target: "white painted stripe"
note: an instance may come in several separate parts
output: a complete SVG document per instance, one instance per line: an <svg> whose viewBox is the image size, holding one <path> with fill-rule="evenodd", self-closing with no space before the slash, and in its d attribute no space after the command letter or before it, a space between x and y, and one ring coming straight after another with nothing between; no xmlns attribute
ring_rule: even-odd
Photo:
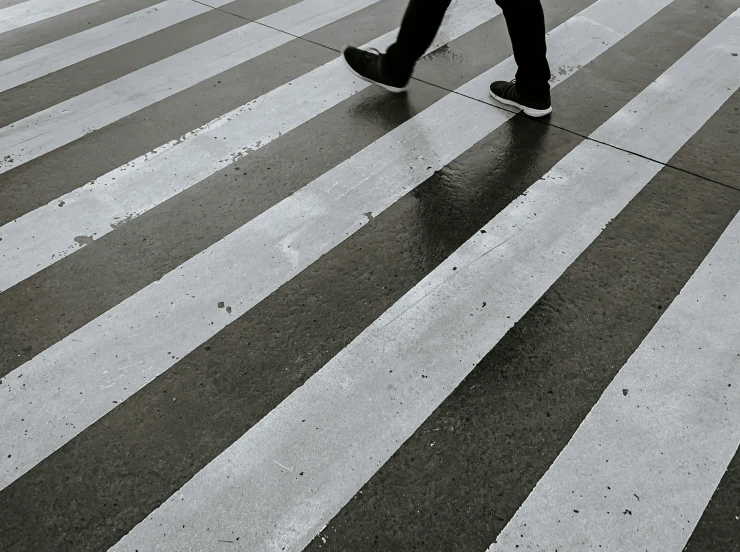
<svg viewBox="0 0 740 552"><path fill-rule="evenodd" d="M439 405L490 350L662 167L657 163L587 139L498 216L443 263L318 372L127 535L111 550L156 549L161 551L203 548L208 539L238 539L252 550L301 550ZM707 103L701 111L708 118L724 101L703 85L705 72L722 71L726 76L722 83L734 90L740 86L740 71L733 70L728 60L706 55L717 43L738 41L736 16L704 39L692 53L698 63L682 76ZM683 116L685 106L670 92L657 100L674 106L671 116ZM625 10L611 14L620 21L630 17L632 9L614 2ZM465 121L458 127L449 129L449 140L465 129ZM606 128L620 125L621 115L604 124ZM640 131L659 135L662 124ZM554 36L550 47L556 54L562 45ZM430 129L445 134L443 124ZM676 144L690 139L687 133ZM571 46L582 36L578 31ZM484 112L476 113L482 124Z"/></svg>
<svg viewBox="0 0 740 552"><path fill-rule="evenodd" d="M0 396L7 398L0 403L0 441L13 436L8 445L13 457L0 459L0 486L5 487L112 408L166 370L182 357L249 309L349 234L339 233L328 242L319 234L304 253L302 239L290 234L321 228L321 212L293 215L296 211L312 207L314 194L340 194L335 209L343 211L342 191L330 178L347 179L374 155L369 152L315 182L308 192L299 192L220 242L200 254L15 370L0 385ZM439 34L442 40L451 40L471 27L460 23L468 20L470 2L460 3L453 10ZM275 247L303 256L296 265L281 255L273 260ZM395 184L387 189L392 203L405 192ZM348 206L358 213L363 212L355 197L350 196ZM221 301L228 300L232 313L214 307ZM159 327L162 339L151 340L154 327ZM220 282L205 283L211 276L224 277ZM394 147L396 140L384 141L382 148ZM347 219L339 219L339 230L347 224ZM202 284L209 288L202 293L195 289ZM294 225L274 234L289 221ZM11 381L15 378L23 383L16 387ZM172 339L177 347L165 348ZM479 109L489 112L492 108L481 105ZM20 414L28 409L35 410L33 414ZM83 393L85 403L76 404ZM387 193L381 188L376 194L382 196ZM22 423L23 429L19 432L16 423ZM331 219L333 211L323 213ZM239 261L231 264L230 256ZM337 229L332 223L326 229ZM234 247L241 252L234 256ZM43 411L36 407L45 404Z"/></svg>
<svg viewBox="0 0 740 552"><path fill-rule="evenodd" d="M330 62L216 119L176 140L172 141L105 175L11 222L0 228L0 257L7 268L0 273L0 288L1 292L78 250L83 244L78 243L80 235L98 239L112 230L123 221L129 221L232 163L371 85L348 74L341 57ZM444 23L429 50L434 50L453 39L470 31L501 12L495 3L476 0L456 0L450 7ZM397 34L397 29L365 45L383 49L394 41Z"/></svg>
<svg viewBox="0 0 740 552"><path fill-rule="evenodd" d="M740 444L740 215L737 216L679 295L601 397L567 445L490 549L490 552L517 550L611 551L642 550L677 552L682 551Z"/></svg>
<svg viewBox="0 0 740 552"><path fill-rule="evenodd" d="M1 61L0 62L0 93L72 65L194 17L230 2L232 0L211 0L207 6L191 0L168 0L136 12Z"/></svg>
<svg viewBox="0 0 740 552"><path fill-rule="evenodd" d="M0 484L6 486L146 384L367 223L366 212L378 214L514 115L453 93L196 256L13 371L0 386L0 395L6 393L0 408L0 441L7 442L12 458L0 458ZM601 0L550 34L550 58L554 66L564 68L557 76L559 83L667 5L671 0ZM483 96L491 79L509 78L516 70L512 57L457 90L467 96ZM232 307L231 312L216 307L220 301Z"/></svg>
<svg viewBox="0 0 740 552"><path fill-rule="evenodd" d="M340 19L375 3L380 0L306 0L188 49L0 129L0 174L49 152L144 108L293 40L293 35L300 36Z"/></svg>
<svg viewBox="0 0 740 552"><path fill-rule="evenodd" d="M29 0L0 10L0 34L25 26L95 3L100 0Z"/></svg>
<svg viewBox="0 0 740 552"><path fill-rule="evenodd" d="M4 8L18 4L29 0L0 0L0 8Z"/></svg>

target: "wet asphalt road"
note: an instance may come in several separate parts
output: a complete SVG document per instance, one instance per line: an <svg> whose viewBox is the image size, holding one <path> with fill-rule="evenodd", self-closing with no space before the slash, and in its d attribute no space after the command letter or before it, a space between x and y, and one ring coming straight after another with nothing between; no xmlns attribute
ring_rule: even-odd
<svg viewBox="0 0 740 552"><path fill-rule="evenodd" d="M394 36L406 4L398 0L238 0L234 2L0 0L0 550L19 550L485 550L498 539L503 550L603 550L740 551L740 254L740 61L737 35L740 0L544 0L553 72L553 115L540 121L513 114L486 98L487 70L510 70L511 49L504 21L492 2L455 2L434 50L420 61L408 93L396 96L358 82L336 61L341 47ZM595 463L602 446L617 468ZM611 388L634 372L631 387Z"/></svg>

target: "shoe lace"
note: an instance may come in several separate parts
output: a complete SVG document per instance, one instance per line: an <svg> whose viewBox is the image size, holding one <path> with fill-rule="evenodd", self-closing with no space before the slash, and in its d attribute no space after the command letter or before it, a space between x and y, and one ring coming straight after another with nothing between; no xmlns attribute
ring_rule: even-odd
<svg viewBox="0 0 740 552"><path fill-rule="evenodd" d="M378 49L374 48L368 48L365 52L365 57L366 63L373 63L377 60L379 63L382 59L382 54ZM383 70L382 64L379 64L378 67L382 74Z"/></svg>
<svg viewBox="0 0 740 552"><path fill-rule="evenodd" d="M364 51L364 56L367 61L369 61L375 59L379 59L383 56L382 55L378 49L374 48L369 48L365 50Z"/></svg>

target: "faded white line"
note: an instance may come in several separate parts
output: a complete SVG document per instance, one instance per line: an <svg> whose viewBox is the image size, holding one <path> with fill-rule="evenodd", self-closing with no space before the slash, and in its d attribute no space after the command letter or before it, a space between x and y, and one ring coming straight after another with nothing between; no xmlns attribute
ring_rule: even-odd
<svg viewBox="0 0 740 552"><path fill-rule="evenodd" d="M301 550L424 421L601 232L605 227L663 167L657 163L587 139L494 219L419 284L326 365L119 542L112 550L156 549L162 551L203 548L210 538L238 537L245 547L262 550ZM740 84L740 71L734 71L727 60L706 54L717 43L738 41L737 19L719 26L688 55L697 62L681 76L707 104L700 109L706 121ZM705 73L715 71L725 74L722 84L731 89L725 97L712 96L714 89L703 86ZM680 116L692 105L669 93L655 99L673 107L667 116ZM299 475L279 473L270 464L274 457L290 464ZM689 132L672 136L674 152L691 137ZM620 114L603 125L602 132L622 123ZM658 134L661 125L642 128L641 133ZM629 17L630 9L626 9L614 17ZM737 325L725 327L723 337ZM618 550L638 550L630 546Z"/></svg>
<svg viewBox="0 0 740 552"><path fill-rule="evenodd" d="M0 406L0 438L12 453L12 458L0 458L0 484L6 486L113 408L163 372L194 349L367 223L366 212L380 213L514 115L453 93L204 251L13 371L0 386L6 398ZM585 16L565 23L550 34L550 54L553 65L575 69L588 63L666 5L671 0L601 0L584 11ZM516 69L512 57L458 89L463 95L482 95L491 80L511 77ZM99 390L111 380L103 371L144 359L143 367L127 371L114 387ZM559 71L555 85L573 73ZM132 330L140 334L135 340L122 337ZM232 310L216 307L221 301ZM25 388L17 381L22 373ZM612 30L601 27L606 22Z"/></svg>
<svg viewBox="0 0 740 552"><path fill-rule="evenodd" d="M293 40L293 35L300 36L340 19L375 3L380 0L305 0L301 2L188 49L0 129L0 174L65 145L150 105L162 100Z"/></svg>
<svg viewBox="0 0 740 552"><path fill-rule="evenodd" d="M89 241L79 241L80 236L98 239L119 225L129 221L232 163L371 85L348 74L342 60L338 58L216 119L176 140L172 141L41 207L24 215L0 228L0 258L7 267L0 274L0 293L80 249ZM492 2L482 3L478 0L457 0L450 8L429 52L468 32L499 14L501 10ZM370 42L366 45L383 49L395 40L397 29Z"/></svg>
<svg viewBox="0 0 740 552"><path fill-rule="evenodd" d="M38 22L94 3L100 0L29 0L0 10L0 34Z"/></svg>
<svg viewBox="0 0 740 552"><path fill-rule="evenodd" d="M740 444L740 215L737 216L679 295L599 399L581 426L489 550L490 552L567 550L572 552L599 550L618 552L629 550L682 551Z"/></svg>
<svg viewBox="0 0 740 552"><path fill-rule="evenodd" d="M70 66L74 64L207 12L230 2L232 0L212 0L209 7L192 0L167 0L123 17L119 18L4 60L0 60L0 92L5 91Z"/></svg>

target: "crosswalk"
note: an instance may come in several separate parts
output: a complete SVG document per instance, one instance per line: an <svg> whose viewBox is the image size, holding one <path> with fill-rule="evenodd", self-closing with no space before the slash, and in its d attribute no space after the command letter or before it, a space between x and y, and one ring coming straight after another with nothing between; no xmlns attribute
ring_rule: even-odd
<svg viewBox="0 0 740 552"><path fill-rule="evenodd" d="M736 217L676 300L606 390L575 435L490 550L537 549L545 542L553 548L576 549L588 544L606 549L641 549L648 543L655 549L681 550L737 449L739 431L734 421L738 419L738 402L732 400L731 386L740 384L738 373L737 330L740 319L740 292L733 283L735 269L729 259L735 259L740 248L740 217ZM609 483L620 481L613 491ZM684 384L676 387L677 378Z"/></svg>
<svg viewBox="0 0 740 552"><path fill-rule="evenodd" d="M8 90L73 65L91 57L123 45L209 11L210 7L188 0L167 0L159 4L140 10L122 18L115 19L82 32L73 34L6 59L0 61L0 72L4 75L0 91ZM214 0L209 4L213 9L227 4L227 0Z"/></svg>
<svg viewBox="0 0 740 552"><path fill-rule="evenodd" d="M4 32L17 29L70 11L94 3L95 0L28 0L6 7L0 12L0 32Z"/></svg>
<svg viewBox="0 0 740 552"><path fill-rule="evenodd" d="M383 49L393 42L405 3L397 0L336 0L118 2L27 0L0 3L0 44L14 44L0 59L0 549L5 550L568 550L733 551L740 547L738 446L740 442L740 167L736 157L740 78L740 0L575 0L566 5L544 1L555 112L548 122L529 120L488 98L487 84L516 72L501 11L493 1L455 0L434 43L420 62L408 97L390 96L347 73L336 51L345 42ZM205 29L195 43L157 59L140 56L141 47L182 26ZM94 85L116 57L128 71ZM74 27L96 9L95 25Z"/></svg>

